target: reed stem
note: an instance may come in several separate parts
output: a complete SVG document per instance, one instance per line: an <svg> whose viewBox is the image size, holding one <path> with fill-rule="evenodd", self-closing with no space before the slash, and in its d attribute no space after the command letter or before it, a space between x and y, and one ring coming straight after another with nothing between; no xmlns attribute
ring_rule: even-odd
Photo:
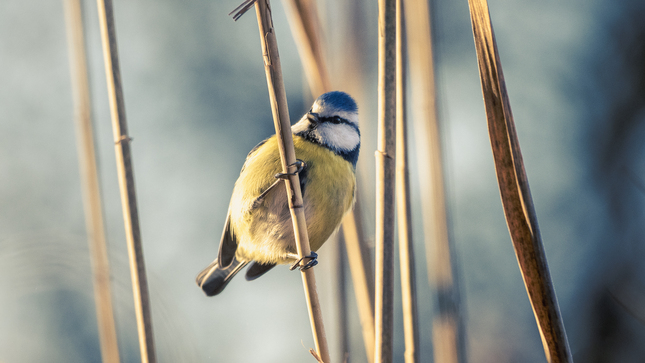
<svg viewBox="0 0 645 363"><path fill-rule="evenodd" d="M379 0L378 46L378 138L376 155L376 230L375 237L376 243L375 254L376 266L375 321L375 363L391 363L393 358L393 307L394 261L395 170L396 102L396 0Z"/></svg>
<svg viewBox="0 0 645 363"><path fill-rule="evenodd" d="M277 42L274 32L269 0L257 0L255 4L258 21L263 56L272 111L283 169L284 173L293 173L285 182L294 230L294 234L299 257L308 256L311 252L308 237L302 197L298 175L294 173L296 169L294 165L296 158L292 136L285 89L283 81ZM322 314L316 288L314 269L302 270L302 278L316 350L323 362L330 363L329 351L323 325Z"/></svg>
<svg viewBox="0 0 645 363"><path fill-rule="evenodd" d="M427 0L406 0L405 5L408 47L409 52L414 126L415 130L419 178L425 187L421 189L422 208L429 280L436 292L438 303L438 312L433 322L433 349L435 362L456 363L465 361L464 343L459 305L459 286L454 264L454 257L448 229L440 134L437 114L432 39L429 4Z"/></svg>
<svg viewBox="0 0 645 363"><path fill-rule="evenodd" d="M338 362L344 362L349 352L349 327L347 307L348 305L347 291L346 284L347 271L346 264L347 262L344 237L340 233L336 239L336 248L335 252L336 260L335 268L337 272L336 277L336 283L335 290L337 290L336 301L337 301L339 330L338 328L339 337L338 341L340 346L339 347L340 356Z"/></svg>
<svg viewBox="0 0 645 363"><path fill-rule="evenodd" d="M374 280L369 248L368 248L360 220L361 216L358 197L354 209L346 215L343 221L342 228L359 312L368 362L373 362L374 344ZM320 23L314 2L310 0L283 0L288 17L312 95L315 97L326 92L332 91L331 81L324 55L321 37Z"/></svg>
<svg viewBox="0 0 645 363"><path fill-rule="evenodd" d="M397 99L396 110L396 193L400 263L403 318L405 349L405 363L419 363L417 305L415 275L415 266L412 233L412 218L410 198L407 145L407 96L406 83L407 71L406 67L407 57L405 26L405 18L403 12L403 0L396 0L397 9L396 26L397 37L396 52L396 95Z"/></svg>
<svg viewBox="0 0 645 363"><path fill-rule="evenodd" d="M118 176L130 265L141 358L142 363L156 363L149 298L149 294L142 248L137 206L130 144L131 140L127 132L127 126L117 49L112 0L97 0L98 9L110 107L114 138Z"/></svg>
<svg viewBox="0 0 645 363"><path fill-rule="evenodd" d="M374 277L371 260L371 254L366 243L360 218L361 212L361 205L359 200L357 200L353 213L348 213L343 220L342 229L346 247L348 258L358 309L364 343L368 362L374 362L375 343L374 310Z"/></svg>
<svg viewBox="0 0 645 363"><path fill-rule="evenodd" d="M573 362L557 299L552 283L538 225L516 131L497 47L486 0L469 0L471 18L490 137L501 198L510 234L525 285L539 329L547 360L552 363Z"/></svg>
<svg viewBox="0 0 645 363"><path fill-rule="evenodd" d="M103 219L98 170L97 166L91 115L91 109L89 85L87 70L87 58L84 41L84 33L80 0L66 0L64 1L73 96L80 173L86 224L90 253L99 338L102 358L103 363L116 363L120 362L110 283L110 272Z"/></svg>
<svg viewBox="0 0 645 363"><path fill-rule="evenodd" d="M314 1L310 0L283 0L283 2L292 33L294 37L307 80L314 99L326 92L332 91L331 82L325 60L324 51L324 47L321 41L321 33L319 23L319 19Z"/></svg>

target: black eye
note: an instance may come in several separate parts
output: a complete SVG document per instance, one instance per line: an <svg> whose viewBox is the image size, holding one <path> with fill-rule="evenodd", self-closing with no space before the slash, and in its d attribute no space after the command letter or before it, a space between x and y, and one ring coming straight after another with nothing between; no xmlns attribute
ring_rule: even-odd
<svg viewBox="0 0 645 363"><path fill-rule="evenodd" d="M338 116L336 116L331 119L331 121L332 123L337 124L341 123L342 119Z"/></svg>

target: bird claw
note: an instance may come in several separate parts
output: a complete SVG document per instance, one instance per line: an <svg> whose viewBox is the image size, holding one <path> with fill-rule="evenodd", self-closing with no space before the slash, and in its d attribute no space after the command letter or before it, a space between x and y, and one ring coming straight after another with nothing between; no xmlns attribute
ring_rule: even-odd
<svg viewBox="0 0 645 363"><path fill-rule="evenodd" d="M317 257L318 257L317 253L316 253L312 251L311 252L308 256L304 256L298 260L290 266L290 270L294 270L297 268L299 268L301 272L317 265L318 264ZM305 265L301 266L299 265L301 261L306 258L307 258L311 259Z"/></svg>
<svg viewBox="0 0 645 363"><path fill-rule="evenodd" d="M297 168L296 172L290 173L276 173L274 177L278 179L287 179L289 175L290 176L296 175L298 174L307 166L305 162L297 158L296 162L288 166L296 166Z"/></svg>

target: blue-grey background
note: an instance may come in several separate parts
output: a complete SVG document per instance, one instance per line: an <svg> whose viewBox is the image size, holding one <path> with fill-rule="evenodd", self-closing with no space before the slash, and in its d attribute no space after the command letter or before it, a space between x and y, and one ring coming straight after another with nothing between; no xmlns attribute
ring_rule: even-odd
<svg viewBox="0 0 645 363"><path fill-rule="evenodd" d="M236 278L222 295L207 299L194 283L195 274L215 257L231 189L248 150L273 131L255 17L252 11L236 23L227 15L242 0L133 0L114 3L129 134L133 137L133 158L159 362L313 362L307 351L313 344L299 275L281 266L254 283ZM639 362L645 354L645 278L643 241L645 221L645 7L641 1L580 0L531 2L490 0L490 8L521 146L553 279L576 362ZM79 178L62 1L1 0L0 5L0 363L44 362L100 362ZM488 139L467 2L437 0L433 5L436 64L450 218L461 285L469 362L545 362L540 340L503 217ZM121 358L123 362L138 362L139 356L95 3L84 1L94 120L100 167ZM366 226L373 227L373 163L376 110L376 2L363 2L362 32L364 88L358 100L363 124L363 148L359 166ZM300 63L280 1L272 3L292 120L307 111L310 101ZM432 362L431 321L435 303L427 278L420 214L415 215L422 362ZM323 248L317 273L333 357L339 361L332 246ZM357 19L343 19L340 1L329 1L321 5L335 79L340 84L343 27ZM351 362L366 361L355 305L350 293ZM395 361L402 362L403 343L400 315L396 315ZM423 185L411 171L415 196Z"/></svg>

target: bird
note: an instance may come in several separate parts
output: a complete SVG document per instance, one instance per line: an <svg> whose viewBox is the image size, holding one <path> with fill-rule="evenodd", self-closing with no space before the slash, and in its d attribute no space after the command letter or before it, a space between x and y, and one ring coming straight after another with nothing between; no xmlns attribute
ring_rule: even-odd
<svg viewBox="0 0 645 363"><path fill-rule="evenodd" d="M274 135L261 142L249 152L234 186L221 239L217 258L197 276L196 282L208 297L221 293L233 277L247 265L246 280L251 281L260 277L278 264L292 264L292 270L303 260L298 256L286 191L283 181L286 175L281 173L282 169L277 139ZM305 269L317 265L316 252L338 228L345 214L352 209L355 199L356 180L355 173L361 143L357 104L351 96L341 91L331 91L323 94L316 99L310 109L291 128L296 156L305 217L312 255L303 257L309 260L301 269Z"/></svg>

